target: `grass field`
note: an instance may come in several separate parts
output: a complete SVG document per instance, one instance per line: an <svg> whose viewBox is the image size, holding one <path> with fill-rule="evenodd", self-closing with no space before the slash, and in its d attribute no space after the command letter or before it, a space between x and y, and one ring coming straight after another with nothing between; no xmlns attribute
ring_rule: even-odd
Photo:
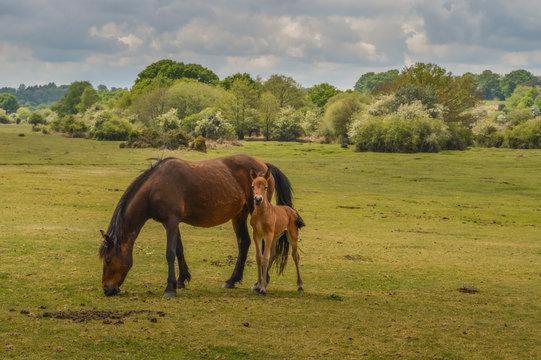
<svg viewBox="0 0 541 360"><path fill-rule="evenodd" d="M119 149L118 144L32 133L27 126L0 126L0 357L32 359L55 358L185 358L238 359L325 358L533 359L541 357L541 150L476 149L434 154L399 154L355 153L334 145L246 142L243 146L211 151L207 154L179 151ZM150 157L171 155L187 159L211 158L241 152L273 162L289 176L296 190L296 205L308 225L302 232L302 265L306 294L297 296L292 261L283 277L273 276L267 297L259 297L248 290L256 276L252 247L244 281L237 289L225 290L220 285L231 274L236 248L230 223L209 230L181 225L186 256L194 278L186 290L178 291L178 298L168 301L161 298L166 279L165 236L162 226L149 221L135 245L134 265L118 297L104 298L101 288L101 263L97 256L101 229L106 229L113 210L124 189L137 174L148 166ZM40 316L46 311L145 310L166 312L165 317L142 313L125 317L121 322L96 320L81 322ZM456 290L466 283L480 290L471 295Z"/></svg>

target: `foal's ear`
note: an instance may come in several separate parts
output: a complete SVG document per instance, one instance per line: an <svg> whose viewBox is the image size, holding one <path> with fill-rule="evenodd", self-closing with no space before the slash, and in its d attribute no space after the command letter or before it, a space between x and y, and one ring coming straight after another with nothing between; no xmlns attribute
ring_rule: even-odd
<svg viewBox="0 0 541 360"><path fill-rule="evenodd" d="M252 169L250 169L250 176L252 180L253 180L258 177L257 172Z"/></svg>
<svg viewBox="0 0 541 360"><path fill-rule="evenodd" d="M269 167L264 175L264 177L267 181L269 179L271 174L270 169Z"/></svg>

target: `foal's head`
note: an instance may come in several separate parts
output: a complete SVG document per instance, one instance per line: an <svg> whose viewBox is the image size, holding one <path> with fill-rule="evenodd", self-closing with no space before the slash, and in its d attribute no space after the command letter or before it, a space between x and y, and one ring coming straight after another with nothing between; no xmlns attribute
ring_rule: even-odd
<svg viewBox="0 0 541 360"><path fill-rule="evenodd" d="M250 170L250 174L252 181L252 190L254 197L254 205L261 205L263 202L265 197L267 197L268 185L268 181L270 176L270 172L268 169L266 173L261 172L257 174L254 170Z"/></svg>

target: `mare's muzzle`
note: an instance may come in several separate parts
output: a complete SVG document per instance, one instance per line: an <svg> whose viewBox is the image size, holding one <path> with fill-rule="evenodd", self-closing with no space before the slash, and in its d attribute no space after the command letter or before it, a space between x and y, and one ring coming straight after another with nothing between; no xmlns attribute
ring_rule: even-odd
<svg viewBox="0 0 541 360"><path fill-rule="evenodd" d="M104 295L107 296L112 296L117 295L120 291L120 290L118 286L110 286L104 288Z"/></svg>

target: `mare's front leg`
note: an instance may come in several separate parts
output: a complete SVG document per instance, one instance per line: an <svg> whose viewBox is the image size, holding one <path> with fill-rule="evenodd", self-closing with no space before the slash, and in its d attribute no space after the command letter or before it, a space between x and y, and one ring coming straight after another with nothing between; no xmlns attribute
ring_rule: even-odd
<svg viewBox="0 0 541 360"><path fill-rule="evenodd" d="M166 251L166 258L168 266L168 273L166 289L165 289L163 297L167 299L174 298L176 294L177 281L175 275L175 259L177 251L177 244L180 240L180 236L178 226L178 222L169 221L166 225L167 240Z"/></svg>
<svg viewBox="0 0 541 360"><path fill-rule="evenodd" d="M177 284L177 288L181 288L181 289L186 287L186 283L191 280L191 275L187 264L184 255L182 242L180 232L178 229L177 247L176 252L179 268L179 274Z"/></svg>
<svg viewBox="0 0 541 360"><path fill-rule="evenodd" d="M246 260L251 241L249 234L247 224L248 208L246 205L240 214L231 220L236 236L238 248L238 254L235 267L231 276L223 285L224 288L234 288L236 282L240 282L242 279Z"/></svg>

